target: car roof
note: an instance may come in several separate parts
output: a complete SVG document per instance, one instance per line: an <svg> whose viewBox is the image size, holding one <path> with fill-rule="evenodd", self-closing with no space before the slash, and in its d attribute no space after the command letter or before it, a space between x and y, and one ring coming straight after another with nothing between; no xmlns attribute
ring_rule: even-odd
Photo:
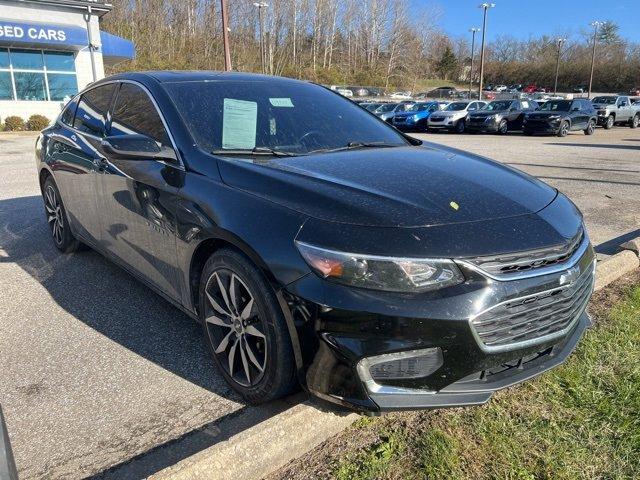
<svg viewBox="0 0 640 480"><path fill-rule="evenodd" d="M278 83L299 83L309 84L310 82L283 77L272 76L252 73L236 72L204 71L174 71L167 70L163 71L150 71L128 72L116 74L105 78L95 83L97 84L105 81L120 80L133 80L142 81L152 79L160 83L166 83L196 81L231 80L236 81L268 81Z"/></svg>

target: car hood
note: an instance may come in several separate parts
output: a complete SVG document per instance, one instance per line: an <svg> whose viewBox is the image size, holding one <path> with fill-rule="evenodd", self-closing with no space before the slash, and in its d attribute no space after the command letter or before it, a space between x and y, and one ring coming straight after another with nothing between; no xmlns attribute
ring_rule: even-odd
<svg viewBox="0 0 640 480"><path fill-rule="evenodd" d="M607 108L615 108L615 105L613 104L597 103L593 103L594 108L598 109Z"/></svg>
<svg viewBox="0 0 640 480"><path fill-rule="evenodd" d="M400 112L395 114L395 117L411 117L413 116L422 117L426 116L430 112L424 111L403 111L405 112Z"/></svg>
<svg viewBox="0 0 640 480"><path fill-rule="evenodd" d="M262 159L258 162L247 162L236 158L220 159L219 166L223 181L229 185L315 218L329 221L359 225L398 227L425 226L478 221L530 214L541 210L555 198L557 191L536 179L514 169L483 158L452 149L407 146L403 147L354 150L295 157Z"/></svg>
<svg viewBox="0 0 640 480"><path fill-rule="evenodd" d="M484 118L497 114L503 114L507 112L507 110L500 110L494 111L496 110L492 111L473 112L468 115L471 117Z"/></svg>

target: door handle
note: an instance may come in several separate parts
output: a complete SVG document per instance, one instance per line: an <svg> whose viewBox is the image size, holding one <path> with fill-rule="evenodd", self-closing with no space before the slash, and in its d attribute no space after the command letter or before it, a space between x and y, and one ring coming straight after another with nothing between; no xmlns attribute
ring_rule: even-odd
<svg viewBox="0 0 640 480"><path fill-rule="evenodd" d="M107 167L108 163L106 158L104 157L97 157L99 158L94 158L93 163L96 168L101 171L102 171Z"/></svg>

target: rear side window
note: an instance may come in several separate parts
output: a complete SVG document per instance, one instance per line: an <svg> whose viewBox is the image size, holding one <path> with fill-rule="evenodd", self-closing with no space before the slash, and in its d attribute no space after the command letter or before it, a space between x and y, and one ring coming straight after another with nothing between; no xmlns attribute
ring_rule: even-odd
<svg viewBox="0 0 640 480"><path fill-rule="evenodd" d="M111 130L110 134L114 136L130 134L140 134L148 136L165 146L171 146L168 134L154 104L147 93L140 87L134 84L128 83L123 83L118 93L116 102L112 117Z"/></svg>
<svg viewBox="0 0 640 480"><path fill-rule="evenodd" d="M73 126L74 117L76 112L76 110L78 103L78 97L75 97L68 102L60 117L61 122L68 126Z"/></svg>
<svg viewBox="0 0 640 480"><path fill-rule="evenodd" d="M94 88L83 94L78 105L73 125L78 130L100 137L104 137L106 120L107 113L115 87L115 83L112 83Z"/></svg>

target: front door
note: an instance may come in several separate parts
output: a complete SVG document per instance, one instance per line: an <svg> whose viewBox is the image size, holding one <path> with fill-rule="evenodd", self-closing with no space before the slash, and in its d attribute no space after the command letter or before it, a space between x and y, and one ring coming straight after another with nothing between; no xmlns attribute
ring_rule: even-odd
<svg viewBox="0 0 640 480"><path fill-rule="evenodd" d="M176 226L175 209L177 193L183 182L184 170L178 165L169 165L159 161L148 159L123 160L113 158L106 154L107 162L98 178L101 185L101 198L99 204L104 224L102 242L105 249L171 297L177 300L181 299L176 253ZM112 117L108 130L110 136L133 134L145 134L165 146L173 148L167 131L155 106L146 90L137 84L125 82L120 84L112 112Z"/></svg>

